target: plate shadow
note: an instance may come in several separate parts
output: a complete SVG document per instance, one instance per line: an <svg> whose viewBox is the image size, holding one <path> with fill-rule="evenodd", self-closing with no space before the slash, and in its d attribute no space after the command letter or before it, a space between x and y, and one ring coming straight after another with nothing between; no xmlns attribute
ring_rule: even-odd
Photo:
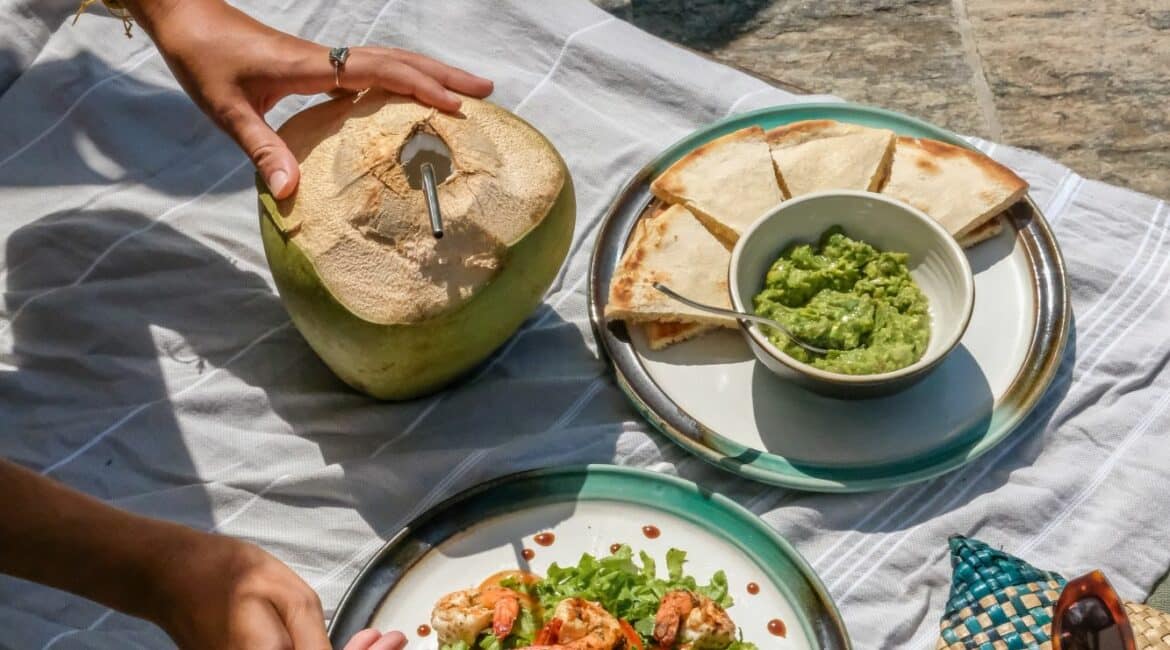
<svg viewBox="0 0 1170 650"><path fill-rule="evenodd" d="M917 384L897 394L881 398L858 400L837 399L814 394L777 377L757 362L752 375L753 418L761 434L764 450L783 457L806 472L831 479L841 470L875 476L894 470L910 471L913 465L944 453L954 453L977 443L987 431L995 400L985 374L967 348L960 344L933 372Z"/></svg>

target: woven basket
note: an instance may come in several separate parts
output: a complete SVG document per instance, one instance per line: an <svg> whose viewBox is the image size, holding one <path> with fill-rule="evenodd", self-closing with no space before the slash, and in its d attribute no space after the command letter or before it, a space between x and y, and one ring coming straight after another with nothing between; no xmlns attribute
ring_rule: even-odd
<svg viewBox="0 0 1170 650"><path fill-rule="evenodd" d="M949 539L953 572L952 586L946 610L940 624L939 650L1020 650L1028 648L1051 648L1049 635L1052 610L1066 582L1059 574L1043 571L977 540L955 536Z"/></svg>
<svg viewBox="0 0 1170 650"><path fill-rule="evenodd" d="M1057 573L1039 570L1018 558L992 548L977 540L954 535L949 541L953 571L951 591L946 610L940 622L940 637L935 648L940 650L1019 650L1036 648L1050 650L1052 646L1050 639L1052 611L1067 580ZM1125 606L1138 650L1170 650L1170 615L1145 605L1127 602Z"/></svg>
<svg viewBox="0 0 1170 650"><path fill-rule="evenodd" d="M1142 604L1126 602L1125 606L1138 650L1155 649L1160 650L1165 649L1170 650L1170 614L1161 611Z"/></svg>

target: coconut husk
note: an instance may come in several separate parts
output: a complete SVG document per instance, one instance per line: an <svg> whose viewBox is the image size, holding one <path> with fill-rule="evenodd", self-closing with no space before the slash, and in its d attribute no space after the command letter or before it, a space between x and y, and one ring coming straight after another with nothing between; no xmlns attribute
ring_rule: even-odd
<svg viewBox="0 0 1170 650"><path fill-rule="evenodd" d="M357 317L378 324L417 323L458 308L490 282L507 262L509 248L543 220L567 179L557 157L537 134L490 103L464 97L460 113L452 115L378 91L371 91L354 103L349 99L324 103L294 116L279 131L301 164L301 182L295 195L279 203L279 228L305 251L329 292ZM419 130L440 138L451 151L452 174L437 187L445 225L442 240L433 237L422 191L410 185L399 154L410 139Z"/></svg>

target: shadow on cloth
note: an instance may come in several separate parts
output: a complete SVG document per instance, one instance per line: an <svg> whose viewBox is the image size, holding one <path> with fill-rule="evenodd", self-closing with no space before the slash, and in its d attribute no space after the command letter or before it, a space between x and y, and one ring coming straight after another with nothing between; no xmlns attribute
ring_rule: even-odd
<svg viewBox="0 0 1170 650"><path fill-rule="evenodd" d="M323 365L292 326L278 297L248 259L235 259L166 225L125 210L56 212L17 230L8 240L5 303L11 320L12 356L0 358L0 378L0 410L12 434L0 442L0 452L114 504L207 530L220 526L225 511L222 491L259 495L311 519L316 508L354 510L384 539L441 499L478 482L516 471L562 463L612 459L616 436L586 435L621 418L604 415L604 422L577 417L610 379L585 343L581 331L544 304L522 331L460 384L440 394L405 403L381 403L352 391ZM221 532L243 534L260 543L314 546L277 531L259 531L239 520ZM344 548L359 566L375 549ZM279 489L277 476L294 476L295 487Z"/></svg>
<svg viewBox="0 0 1170 650"><path fill-rule="evenodd" d="M177 376L195 383L222 367L247 368L254 383L277 374L288 356L252 350L265 364L230 364L240 340L254 340L287 318L261 276L240 270L234 262L167 226L127 211L91 210L54 213L19 229L8 239L5 302L10 319L13 358L3 360L17 370L0 374L5 400L21 435L6 443L43 448L26 456L57 458L43 470L103 499L119 500L163 486L198 485L210 478L193 467L171 399ZM207 507L195 508L189 499L184 507L188 525L210 529L214 524Z"/></svg>
<svg viewBox="0 0 1170 650"><path fill-rule="evenodd" d="M748 26L761 10L772 4L772 0L738 0L734 2L723 0L603 0L597 3L616 16L662 38L691 47L703 49L713 49L729 42Z"/></svg>
<svg viewBox="0 0 1170 650"><path fill-rule="evenodd" d="M43 48L54 28L61 23L63 16L71 16L76 10L79 3L74 0L37 0L33 2L22 2L19 6L12 3L6 6L12 10L4 16L6 21L11 20L13 24L22 26L22 39L25 50L23 56L12 49L0 49L0 95L2 95L23 72L28 64Z"/></svg>
<svg viewBox="0 0 1170 650"><path fill-rule="evenodd" d="M29 67L11 84L26 91L0 94L0 111L20 126L6 128L0 138L0 187L43 187L66 191L69 186L114 187L124 184L144 185L167 196L198 196L205 189L189 180L206 169L207 177L220 178L227 151L238 157L234 144L178 88L156 85L142 79L142 75L114 69L87 51L67 59L41 61ZM252 180L245 174L232 174L209 190L220 195L249 188ZM14 51L0 49L0 71L20 64ZM50 122L50 117L70 110L69 119L59 123ZM87 86L91 79L103 80Z"/></svg>

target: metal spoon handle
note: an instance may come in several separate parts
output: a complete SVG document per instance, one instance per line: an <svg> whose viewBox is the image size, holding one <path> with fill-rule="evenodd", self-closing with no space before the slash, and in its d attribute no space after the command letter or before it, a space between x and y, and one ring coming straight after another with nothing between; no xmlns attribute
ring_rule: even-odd
<svg viewBox="0 0 1170 650"><path fill-rule="evenodd" d="M433 166L429 163L423 163L420 168L422 179L423 188L426 198L433 236L438 239L443 237L443 231L442 218L438 201L437 190L437 185Z"/></svg>
<svg viewBox="0 0 1170 650"><path fill-rule="evenodd" d="M696 302L679 294L661 283L654 282L652 286L657 290L677 301L696 309L733 318L749 321L768 326L781 332L797 345L805 350L815 354L827 354L828 350L806 343L795 336L782 324L774 320L764 317Z"/></svg>

